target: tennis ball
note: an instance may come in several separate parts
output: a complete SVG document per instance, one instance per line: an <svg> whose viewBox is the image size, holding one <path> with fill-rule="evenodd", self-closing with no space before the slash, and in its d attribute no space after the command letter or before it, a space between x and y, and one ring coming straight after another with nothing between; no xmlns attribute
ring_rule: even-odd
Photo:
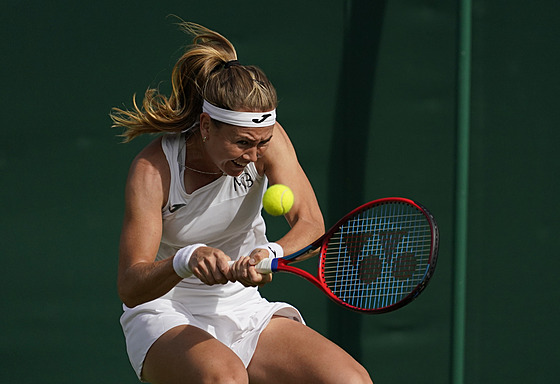
<svg viewBox="0 0 560 384"><path fill-rule="evenodd" d="M263 199L263 207L267 213L273 216L278 216L283 215L289 212L293 205L294 201L294 197L293 193L290 188L282 184L277 184L270 186L264 194Z"/></svg>

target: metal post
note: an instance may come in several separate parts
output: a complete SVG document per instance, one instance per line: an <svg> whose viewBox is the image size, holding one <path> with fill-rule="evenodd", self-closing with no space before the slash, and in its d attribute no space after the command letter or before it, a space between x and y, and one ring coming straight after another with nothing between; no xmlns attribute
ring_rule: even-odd
<svg viewBox="0 0 560 384"><path fill-rule="evenodd" d="M464 384L465 344L466 300L467 266L467 241L468 219L468 185L470 124L471 42L472 24L471 26L472 10L471 0L459 0L458 68L457 89L457 156L455 210L455 226L453 286L453 314L451 380L452 384Z"/></svg>

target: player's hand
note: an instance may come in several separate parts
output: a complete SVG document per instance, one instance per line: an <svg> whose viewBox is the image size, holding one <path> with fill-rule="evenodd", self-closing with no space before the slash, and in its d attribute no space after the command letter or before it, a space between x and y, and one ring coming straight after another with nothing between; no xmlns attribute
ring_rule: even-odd
<svg viewBox="0 0 560 384"><path fill-rule="evenodd" d="M269 251L266 249L257 248L251 252L250 256L242 257L237 260L231 267L234 280L231 281L238 281L245 286L261 286L272 281L272 274L262 274L256 271L255 266L260 261L269 257Z"/></svg>
<svg viewBox="0 0 560 384"><path fill-rule="evenodd" d="M189 262L189 268L196 277L204 283L208 285L225 284L229 281L234 281L231 269L228 263L231 259L222 251L216 248L208 247L198 247L193 253Z"/></svg>

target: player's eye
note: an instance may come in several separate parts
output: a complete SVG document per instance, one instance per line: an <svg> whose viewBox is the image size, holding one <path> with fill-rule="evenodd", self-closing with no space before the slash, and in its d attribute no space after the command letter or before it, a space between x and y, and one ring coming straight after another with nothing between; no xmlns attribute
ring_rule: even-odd
<svg viewBox="0 0 560 384"><path fill-rule="evenodd" d="M267 146L270 142L272 138L268 138L270 139L267 139L263 141L261 141L258 145L259 147L263 147Z"/></svg>

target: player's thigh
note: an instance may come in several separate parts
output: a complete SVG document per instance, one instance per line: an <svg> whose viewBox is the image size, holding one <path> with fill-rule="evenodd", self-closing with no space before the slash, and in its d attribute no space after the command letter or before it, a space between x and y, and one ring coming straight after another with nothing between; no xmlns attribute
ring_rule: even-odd
<svg viewBox="0 0 560 384"><path fill-rule="evenodd" d="M241 360L228 348L219 341L203 330L192 326L178 326L163 334L152 346L148 352L143 365L143 378L152 384L213 383L237 383L248 384L247 372Z"/></svg>
<svg viewBox="0 0 560 384"><path fill-rule="evenodd" d="M361 384L372 383L367 371L345 351L329 340L305 325L289 319L275 316L261 335L253 358L248 368L251 384L272 382L279 383L328 383Z"/></svg>

